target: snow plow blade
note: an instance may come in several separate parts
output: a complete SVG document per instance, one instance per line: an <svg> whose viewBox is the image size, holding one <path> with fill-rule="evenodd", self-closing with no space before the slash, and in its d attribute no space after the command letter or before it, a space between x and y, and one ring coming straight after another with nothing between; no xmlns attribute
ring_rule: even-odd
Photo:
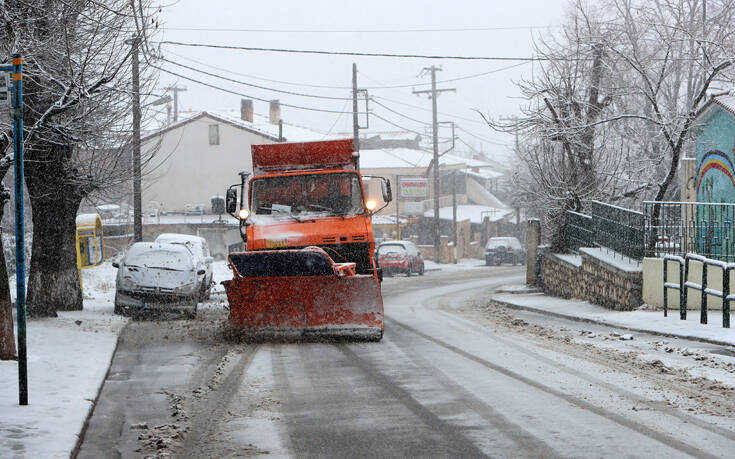
<svg viewBox="0 0 735 459"><path fill-rule="evenodd" d="M228 255L234 279L223 282L230 307L229 324L247 336L297 338L307 337L328 338L353 338L380 341L384 331L382 297L378 280L374 276L355 274L355 263L336 263L321 249L314 246L298 250L281 250L235 253Z"/></svg>

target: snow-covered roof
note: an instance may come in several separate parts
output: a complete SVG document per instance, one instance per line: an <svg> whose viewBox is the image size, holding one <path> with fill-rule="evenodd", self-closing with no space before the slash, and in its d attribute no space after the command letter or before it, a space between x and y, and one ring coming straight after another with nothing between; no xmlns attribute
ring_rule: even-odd
<svg viewBox="0 0 735 459"><path fill-rule="evenodd" d="M470 219L471 223L479 224L483 223L484 217L488 217L490 222L498 221L511 214L513 211L509 209L500 209L493 207L477 205L457 205L457 220L462 221ZM453 206L439 208L439 216L441 220L453 220ZM433 218L434 214L434 210L429 210L424 213L425 217Z"/></svg>
<svg viewBox="0 0 735 459"><path fill-rule="evenodd" d="M242 120L237 113L225 111L200 111L198 112L190 112L181 114L180 120L167 126L162 129L150 132L145 135L143 139L164 133L199 119L205 117L228 124L235 127L260 135L270 140L275 141L279 141L279 125L271 123L268 117L254 113L252 122ZM297 142L302 141L313 141L333 139L336 137L330 135L321 133L308 128L283 121L282 124L282 133L283 141Z"/></svg>
<svg viewBox="0 0 735 459"><path fill-rule="evenodd" d="M461 172L471 176L480 178L485 179L493 179L501 177L504 175L503 173L488 169L484 168L477 171L477 172L470 170L465 170Z"/></svg>
<svg viewBox="0 0 735 459"><path fill-rule="evenodd" d="M735 117L735 90L728 91L730 92L720 94L712 95L709 100L705 103L699 111L698 111L696 116L698 117L707 111L711 106L716 105L722 108L727 111Z"/></svg>
<svg viewBox="0 0 735 459"><path fill-rule="evenodd" d="M428 168L433 157L432 153L428 151L406 148L384 148L380 149L360 149L360 166L367 169L388 168ZM485 168L491 166L487 163L482 161L460 157L448 154L443 154L439 159L440 166L454 166L465 165L469 167Z"/></svg>
<svg viewBox="0 0 735 459"><path fill-rule="evenodd" d="M392 215L372 215L372 225L395 225L396 221L396 217ZM407 219L403 217L399 217L399 224L403 224L407 223Z"/></svg>

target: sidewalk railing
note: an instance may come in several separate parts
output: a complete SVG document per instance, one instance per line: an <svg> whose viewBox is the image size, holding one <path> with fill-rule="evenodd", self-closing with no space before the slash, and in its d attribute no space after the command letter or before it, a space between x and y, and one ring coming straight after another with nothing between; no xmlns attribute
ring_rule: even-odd
<svg viewBox="0 0 735 459"><path fill-rule="evenodd" d="M731 262L735 262L735 241L733 224L735 220L735 204L727 203L671 202L659 202L647 201L642 204L645 217L645 245L647 257L659 257L669 254L683 257L687 253L696 253L708 258Z"/></svg>
<svg viewBox="0 0 735 459"><path fill-rule="evenodd" d="M735 296L730 291L730 272L735 270L735 263L728 263L707 258L700 255L688 253L684 258L671 255L664 256L663 278L664 316L668 315L668 289L680 290L680 320L686 320L688 297L689 288L701 291L700 318L700 324L708 324L708 299L710 295L720 298L722 302L722 328L730 328L730 301L735 300ZM719 267L722 271L722 291L708 287L708 266ZM667 282L667 266L669 261L674 261L678 263L679 271L679 284ZM702 279L701 284L688 279L690 271L690 264L691 260L702 264Z"/></svg>
<svg viewBox="0 0 735 459"><path fill-rule="evenodd" d="M596 201L588 201L586 205L590 215L569 211L565 212L565 233L564 242L566 249L576 252L582 247L604 247L635 260L642 260L644 253L644 217L643 213Z"/></svg>

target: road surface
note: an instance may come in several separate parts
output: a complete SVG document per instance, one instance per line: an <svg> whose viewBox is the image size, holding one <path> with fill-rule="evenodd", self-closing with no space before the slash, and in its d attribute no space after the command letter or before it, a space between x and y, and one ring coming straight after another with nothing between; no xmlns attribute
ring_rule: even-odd
<svg viewBox="0 0 735 459"><path fill-rule="evenodd" d="M489 294L498 286L523 282L523 270L506 266L430 272L424 276L388 278L383 285L386 320L385 338L379 343L288 343L228 344L222 340L219 325L226 316L223 295L214 295L195 321L133 322L126 327L77 457L113 457L393 457L731 457L735 447L735 392L723 385L663 364L657 355L665 355L659 336L636 335L630 343L606 338L613 329L511 310L488 302ZM700 349L708 357L697 363L730 374L734 373L732 352L712 345L666 342ZM591 345L586 337L605 334L605 341Z"/></svg>

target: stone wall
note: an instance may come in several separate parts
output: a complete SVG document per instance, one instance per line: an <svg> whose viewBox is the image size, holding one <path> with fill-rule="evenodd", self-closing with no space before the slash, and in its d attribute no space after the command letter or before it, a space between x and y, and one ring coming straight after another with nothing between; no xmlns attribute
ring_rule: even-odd
<svg viewBox="0 0 735 459"><path fill-rule="evenodd" d="M642 302L642 270L630 269L621 263L614 263L586 253L581 248L580 255L560 255L545 251L543 257L544 293L565 298L573 298L582 299L615 310L632 310L640 306Z"/></svg>

